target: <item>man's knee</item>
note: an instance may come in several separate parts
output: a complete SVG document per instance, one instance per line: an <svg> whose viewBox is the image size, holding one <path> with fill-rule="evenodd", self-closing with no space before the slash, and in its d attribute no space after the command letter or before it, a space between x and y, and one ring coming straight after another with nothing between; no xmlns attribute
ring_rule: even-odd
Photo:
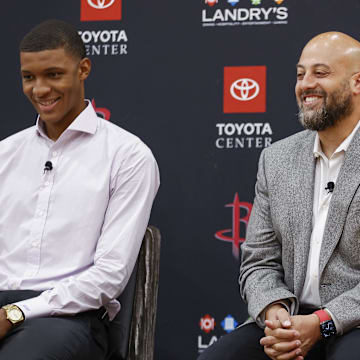
<svg viewBox="0 0 360 360"><path fill-rule="evenodd" d="M101 359L105 357L106 351L106 346L103 346L92 337L92 331L90 322L85 319L77 320L70 318L60 318L43 318L27 320L24 324L10 332L8 336L0 343L0 360L23 360L26 355L26 360L87 360L92 358Z"/></svg>
<svg viewBox="0 0 360 360"><path fill-rule="evenodd" d="M360 330L360 329L356 328L341 336L335 337L329 340L327 346L326 345L327 360L344 360L342 359L351 360L358 360L360 356L359 355Z"/></svg>
<svg viewBox="0 0 360 360"><path fill-rule="evenodd" d="M263 330L254 323L251 324L245 325L222 337L201 354L198 360L239 360L243 359L262 360L269 360L259 342L261 337L264 336Z"/></svg>

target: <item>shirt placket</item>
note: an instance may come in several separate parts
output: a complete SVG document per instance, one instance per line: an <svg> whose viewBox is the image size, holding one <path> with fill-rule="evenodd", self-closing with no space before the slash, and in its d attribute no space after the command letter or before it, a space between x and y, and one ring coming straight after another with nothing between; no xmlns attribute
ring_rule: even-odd
<svg viewBox="0 0 360 360"><path fill-rule="evenodd" d="M316 304L320 304L319 283L319 261L321 249L323 233L323 227L326 222L327 213L331 194L326 192L325 188L328 181L329 171L329 167L330 165L329 160L321 156L320 163L320 185L317 210L315 216L315 226L313 230L315 235L312 242L311 247L312 247L311 254L312 259L310 273L312 278L312 282L317 285L312 288L313 296L316 300Z"/></svg>
<svg viewBox="0 0 360 360"><path fill-rule="evenodd" d="M30 234L30 241L27 256L27 267L24 275L27 277L32 277L36 275L40 269L41 257L41 248L43 240L44 231L48 214L50 199L53 186L57 166L60 154L60 150L56 149L54 145L49 151L48 158L52 165L52 170L44 170L44 173L41 179L40 187L34 215L33 222Z"/></svg>

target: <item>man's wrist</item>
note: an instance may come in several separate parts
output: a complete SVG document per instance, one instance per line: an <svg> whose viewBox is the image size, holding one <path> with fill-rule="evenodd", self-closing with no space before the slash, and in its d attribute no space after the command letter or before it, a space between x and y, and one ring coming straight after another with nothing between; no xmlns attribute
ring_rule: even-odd
<svg viewBox="0 0 360 360"><path fill-rule="evenodd" d="M265 311L265 320L271 320L273 318L272 314L283 307L281 304L277 303L276 304L272 304L268 305L266 310Z"/></svg>
<svg viewBox="0 0 360 360"><path fill-rule="evenodd" d="M0 308L0 318L3 323L6 324L6 328L8 328L5 330L9 331L13 326L11 322L7 319L6 311L4 309Z"/></svg>
<svg viewBox="0 0 360 360"><path fill-rule="evenodd" d="M337 335L337 332L335 324L330 315L327 311L323 309L324 310L320 310L313 312L315 313L311 314L316 316L319 324L319 330L321 338L326 339L333 336Z"/></svg>
<svg viewBox="0 0 360 360"><path fill-rule="evenodd" d="M11 304L9 304L4 306L0 309L4 312L5 317L11 325L12 326L17 326L23 323L25 319L25 317L21 309L17 305Z"/></svg>
<svg viewBox="0 0 360 360"><path fill-rule="evenodd" d="M276 314L277 311L281 309L286 309L286 307L280 303L278 302L276 302L276 303L268 305L267 309L265 311L265 320L273 320L274 316L273 314Z"/></svg>
<svg viewBox="0 0 360 360"><path fill-rule="evenodd" d="M309 314L309 316L313 319L314 327L316 335L316 339L317 341L321 339L322 338L320 330L320 322L319 318L316 314L312 313L314 314Z"/></svg>

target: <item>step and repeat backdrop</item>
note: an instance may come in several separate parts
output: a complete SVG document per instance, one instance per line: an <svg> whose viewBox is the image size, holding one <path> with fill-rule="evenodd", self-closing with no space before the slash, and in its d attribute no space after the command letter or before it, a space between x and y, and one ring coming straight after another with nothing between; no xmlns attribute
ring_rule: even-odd
<svg viewBox="0 0 360 360"><path fill-rule="evenodd" d="M360 39L360 0L156 0L41 0L15 1L2 3L2 17L0 33L2 77L0 140L34 123L37 115L22 93L19 66L18 44L25 33L38 23L49 18L55 18L71 22L78 30L86 46L87 53L93 64L92 72L86 84L86 97L91 100L100 116L136 134L148 144L158 161L162 177L162 185L154 206L151 223L159 227L162 234L161 266L155 356L155 360L175 360L194 359L207 347L247 318L247 311L239 296L237 281L240 255L253 200L258 158L263 148L280 139L301 130L296 117L297 109L294 93L295 67L304 44L316 34L331 30L342 31Z"/></svg>

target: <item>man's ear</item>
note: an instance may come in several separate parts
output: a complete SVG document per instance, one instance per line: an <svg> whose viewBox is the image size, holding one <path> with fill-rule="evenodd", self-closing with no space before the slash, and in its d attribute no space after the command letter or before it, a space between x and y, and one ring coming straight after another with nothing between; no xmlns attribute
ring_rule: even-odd
<svg viewBox="0 0 360 360"><path fill-rule="evenodd" d="M360 93L360 72L359 72L357 73L356 73L351 77L350 84L351 89L354 95L359 95Z"/></svg>
<svg viewBox="0 0 360 360"><path fill-rule="evenodd" d="M89 76L91 69L91 60L88 58L84 58L80 61L79 66L79 77L81 81L83 81Z"/></svg>

